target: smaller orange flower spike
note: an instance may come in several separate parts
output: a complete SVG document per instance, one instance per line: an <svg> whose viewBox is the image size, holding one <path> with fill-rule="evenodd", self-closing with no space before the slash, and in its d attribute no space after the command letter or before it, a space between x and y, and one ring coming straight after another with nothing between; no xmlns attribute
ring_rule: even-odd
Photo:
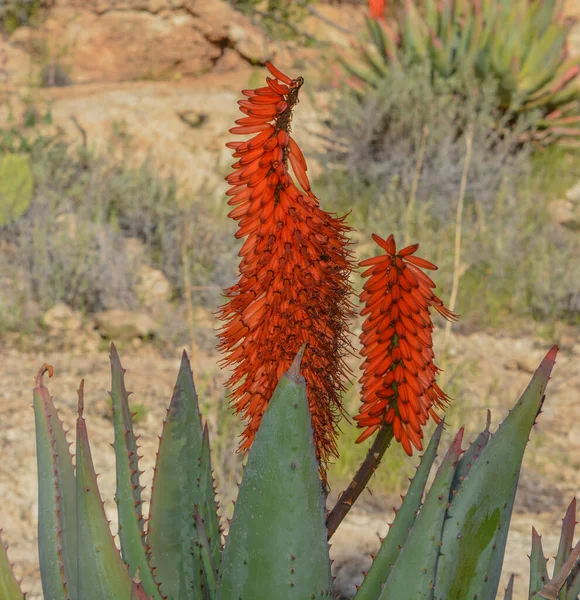
<svg viewBox="0 0 580 600"><path fill-rule="evenodd" d="M434 283L421 269L436 270L436 265L414 255L420 245L414 244L397 252L393 234L384 240L373 233L374 240L386 253L363 261L359 265L368 268L361 276L369 278L364 285L360 300L366 305L361 314L367 317L363 324L361 338L362 347L361 354L366 357L362 365L362 403L358 415L354 417L358 426L365 429L356 441L359 444L385 425L392 425L395 439L400 442L408 455L412 455L412 446L422 451L422 429L430 415L437 422L441 421L433 408L444 408L451 399L437 386L436 379L439 369L435 366L432 345L433 325L429 310L432 306L447 320L456 320L457 316L446 308L441 300L433 293Z"/></svg>

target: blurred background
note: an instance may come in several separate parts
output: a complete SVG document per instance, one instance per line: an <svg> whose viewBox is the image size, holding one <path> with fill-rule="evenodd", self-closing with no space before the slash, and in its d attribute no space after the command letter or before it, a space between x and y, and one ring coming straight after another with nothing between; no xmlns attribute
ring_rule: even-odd
<svg viewBox="0 0 580 600"><path fill-rule="evenodd" d="M3 507L0 523L31 600L41 598L36 551L36 465L30 393L34 376L43 361L56 367L50 387L69 426L74 423L78 379L86 378L88 424L108 515L116 530L108 374L108 346L114 339L125 365L142 446L145 483L150 484L158 436L183 348L190 354L203 411L209 422L223 515L230 517L242 460L234 451L242 425L230 412L216 345L216 310L222 302L221 291L236 281L239 247L224 195L232 153L227 147L241 89L263 85L266 59L294 78L301 74L306 80L293 122L294 134L308 160L312 186L324 209L348 215L359 260L373 255L370 233L395 234L398 244L421 243L420 255L437 264L437 292L462 318L450 329L438 321L435 352L442 372L442 386L455 400L448 413L448 437L464 423L470 440L484 427L488 407L492 412L492 430L518 397L547 349L556 342L562 346L543 415L533 433L522 473L503 579L516 572L516 598L527 598L527 557L532 523L544 535L544 548L555 554L562 512L580 488L580 370L580 33L578 0L401 0L339 1L291 0L0 0L0 495ZM392 447L371 485L334 539L337 591L350 598L383 534L417 461ZM363 458L368 444L354 447L355 426L344 421L340 461L330 469L331 499L340 491ZM359 403L355 377L344 400L353 415ZM361 319L352 324L353 337L360 333ZM353 274L353 285L360 291L361 278ZM359 359L350 360L357 376Z"/></svg>

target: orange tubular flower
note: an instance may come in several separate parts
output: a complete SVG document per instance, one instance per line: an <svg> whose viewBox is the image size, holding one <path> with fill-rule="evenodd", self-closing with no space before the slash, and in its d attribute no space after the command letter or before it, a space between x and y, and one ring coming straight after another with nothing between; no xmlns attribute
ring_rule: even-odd
<svg viewBox="0 0 580 600"><path fill-rule="evenodd" d="M352 313L349 276L353 266L346 233L350 230L343 220L322 210L310 187L304 155L290 134L291 116L303 78L291 79L267 62L272 78L267 78L267 86L242 92L246 98L238 102L244 116L230 132L236 134L257 134L247 141L227 143L237 161L233 166L234 171L226 179L232 187L227 193L233 210L228 215L240 222L236 238L246 238L240 251L239 282L225 292L228 302L220 308L219 316L225 323L220 333L220 349L228 355L221 363L235 366L227 385L232 391L232 406L248 420L239 449L244 451L250 448L264 412L281 375L287 370L301 346L307 344L301 370L306 382L318 458L323 478L329 458L337 456L336 438L338 421L343 414L340 396L349 372L344 362L344 356L349 347L346 322ZM290 166L302 191L288 171Z"/></svg>
<svg viewBox="0 0 580 600"><path fill-rule="evenodd" d="M386 0L368 0L370 18L376 20L383 19L386 8Z"/></svg>
<svg viewBox="0 0 580 600"><path fill-rule="evenodd" d="M433 326L429 310L432 306L447 320L456 320L457 316L446 308L432 290L436 285L421 269L436 270L436 265L414 255L420 245L414 244L397 252L393 234L384 240L373 233L373 239L386 253L363 261L359 265L369 267L362 275L369 278L364 285L360 300L366 304L361 315L368 315L363 325L361 337L362 349L361 354L366 357L362 365L362 405L355 419L359 427L366 428L356 441L361 442L386 425L392 425L395 439L400 442L408 455L412 455L412 445L422 451L422 428L430 415L436 423L440 420L433 407L444 409L450 399L437 385L436 379L439 369L435 366L432 345Z"/></svg>

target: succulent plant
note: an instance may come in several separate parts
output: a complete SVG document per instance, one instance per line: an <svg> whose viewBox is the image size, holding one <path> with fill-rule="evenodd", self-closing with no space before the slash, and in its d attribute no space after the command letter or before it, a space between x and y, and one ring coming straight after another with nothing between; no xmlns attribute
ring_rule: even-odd
<svg viewBox="0 0 580 600"><path fill-rule="evenodd" d="M39 552L44 598L79 600L167 598L173 600L260 598L318 598L333 597L323 491L317 461L300 352L275 389L250 451L224 548L212 477L207 426L203 426L188 357L184 354L160 440L147 527L142 517L137 447L121 363L113 344L111 356L117 483L116 500L119 519L120 554L111 536L95 474L83 410L83 382L79 388L75 471L65 432L42 375L53 370L44 364L37 377L34 398L39 481ZM543 403L544 394L558 349L554 347L542 362L520 400L493 436L487 427L463 453L461 429L451 444L423 501L425 486L438 451L443 425L441 421L429 443L402 504L366 578L355 596L356 600L396 598L495 598L499 580L521 463L529 434ZM533 534L530 592L544 598L577 598L580 580L577 567L580 544L572 551L576 506L572 503L566 516L553 579L549 580L538 534ZM24 599L10 567L4 545L0 545L0 597L5 600Z"/></svg>
<svg viewBox="0 0 580 600"><path fill-rule="evenodd" d="M231 522L224 542L213 479L208 428L202 422L191 368L185 352L163 426L155 468L148 521L143 517L138 448L121 362L114 344L110 350L119 552L110 531L93 463L84 413L84 383L79 384L74 467L63 424L43 379L54 374L51 366L41 366L33 393L38 464L39 558L44 597L48 600L304 600L334 597L328 542L368 482L393 437L411 454L412 445L421 450L427 416L440 420L434 410L450 400L436 384L430 307L451 320L456 317L432 291L436 284L422 271L436 266L415 254L418 244L396 251L394 237L373 237L386 254L362 261L369 277L361 296L368 317L363 325L363 400L357 420L365 438L377 434L366 458L351 483L327 514L325 465L334 437L334 414L327 411L319 382L332 391L340 390L346 369L341 361L345 318L349 313L347 273L351 265L342 220L321 210L309 184L303 154L289 135L290 112L303 79L291 79L268 64L275 79L268 79L268 88L246 91L245 116L233 132L258 134L249 141L232 144L238 161L230 200L245 236L240 283L229 290L222 341L237 372L230 385L241 384L237 412L249 412L248 456ZM444 422L439 422L386 538L356 595L355 600L426 599L435 600L492 599L496 597L521 464L530 432L541 409L558 349L555 345L543 360L521 398L492 437L488 425L466 450L462 450L463 428L448 449L426 494L425 487L439 448ZM530 595L571 600L578 595L580 544L571 550L575 517L575 502L565 518L554 576L549 580L538 534L533 536ZM0 600L23 600L3 542L0 546ZM291 166L303 192L294 183L287 166ZM332 289L307 290L315 284Z"/></svg>
<svg viewBox="0 0 580 600"><path fill-rule="evenodd" d="M575 145L580 134L580 90L579 86L580 58L570 57L567 45L573 21L563 18L563 2L559 0L444 0L440 3L433 0L405 1L403 7L394 13L394 23L374 18L366 19L371 44L360 47L359 60L343 59L343 64L356 81L377 88L390 69L402 69L410 61L427 62L433 76L448 78L458 73L470 73L482 81L492 77L498 84L498 108L519 113L533 113L534 139L543 145L559 140ZM358 94L364 94L364 87L356 88ZM362 61L365 66L361 68L357 63Z"/></svg>
<svg viewBox="0 0 580 600"><path fill-rule="evenodd" d="M28 157L23 154L18 154L6 153L0 159L0 227L8 224L20 218L29 208L33 195L34 181Z"/></svg>

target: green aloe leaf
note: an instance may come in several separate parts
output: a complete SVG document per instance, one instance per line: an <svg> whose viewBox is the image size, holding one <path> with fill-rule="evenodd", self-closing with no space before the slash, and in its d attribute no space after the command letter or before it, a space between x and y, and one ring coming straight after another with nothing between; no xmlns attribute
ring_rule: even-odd
<svg viewBox="0 0 580 600"><path fill-rule="evenodd" d="M495 434L481 452L459 489L448 512L449 517L444 528L442 554L439 560L434 599L439 600L462 600L477 594L478 600L495 600L500 577L510 520L523 456L530 432L543 403L544 393L557 355L557 346L554 346L543 360L523 395Z"/></svg>
<svg viewBox="0 0 580 600"><path fill-rule="evenodd" d="M286 374L282 376L265 413L249 454L223 555L217 594L218 600L265 599L304 600L330 596L332 586L322 485L318 473L309 408L304 379L298 374L302 350Z"/></svg>
<svg viewBox="0 0 580 600"><path fill-rule="evenodd" d="M565 516L563 520L561 534L557 554L555 558L554 572L552 573L557 574L570 555L573 547L574 532L576 523L576 499L574 498L571 502L568 508ZM560 592L560 596L559 600L566 600L566 590L565 588Z"/></svg>
<svg viewBox="0 0 580 600"><path fill-rule="evenodd" d="M141 583L133 582L131 600L152 600L150 596L147 595Z"/></svg>
<svg viewBox="0 0 580 600"><path fill-rule="evenodd" d="M506 588L504 596L504 600L512 600L513 598L514 586L514 578L515 578L514 574L511 574L508 584Z"/></svg>
<svg viewBox="0 0 580 600"><path fill-rule="evenodd" d="M480 433L476 439L463 454L460 459L455 472L451 488L452 498L469 472L472 466L479 456L481 452L488 442L491 437L490 429L491 419L491 415L490 411L487 412L486 428Z"/></svg>
<svg viewBox="0 0 580 600"><path fill-rule="evenodd" d="M4 543L1 536L2 531L0 529L0 598L3 600L25 600L25 597L20 588L20 586L13 573L11 564L8 559L7 552L7 547Z"/></svg>
<svg viewBox="0 0 580 600"><path fill-rule="evenodd" d="M451 485L457 464L462 451L461 446L463 435L461 428L447 452L407 539L380 595L378 600L388 600L396 598L431 599L433 594L444 524L449 503Z"/></svg>
<svg viewBox="0 0 580 600"><path fill-rule="evenodd" d="M422 59L426 59L428 55L429 32L427 26L423 20L419 11L412 0L405 0L404 5L404 18L402 30L403 45L407 51L415 54Z"/></svg>
<svg viewBox="0 0 580 600"><path fill-rule="evenodd" d="M215 504L209 452L209 440L204 451L204 438L196 391L188 358L184 351L177 380L164 425L159 447L154 477L147 539L150 555L150 562L163 595L172 600L201 600L203 596L201 572L202 564L199 553L191 551L197 536L194 530L194 508L196 504L207 526L208 536L212 537L213 558L219 565L219 525Z"/></svg>
<svg viewBox="0 0 580 600"><path fill-rule="evenodd" d="M532 598L538 592L544 588L549 579L547 568L547 559L545 558L542 546L541 537L533 527L532 530L532 550L530 556L530 574L529 597Z"/></svg>
<svg viewBox="0 0 580 600"><path fill-rule="evenodd" d="M380 56L385 60L388 55L387 48L386 38L386 34L377 20L373 19L367 18L366 23L367 28L373 42Z"/></svg>
<svg viewBox="0 0 580 600"><path fill-rule="evenodd" d="M422 501L425 487L431 468L436 456L444 425L442 420L431 439L414 476L401 506L398 511L386 537L383 541L370 569L357 592L354 600L375 600L379 597L382 587L389 577L391 567L396 561L414 523Z"/></svg>
<svg viewBox="0 0 580 600"><path fill-rule="evenodd" d="M44 364L36 379L36 384L33 394L33 405L35 417L38 476L39 512L38 528L39 558L44 597L57 600L79 599L77 581L77 539L75 479L71 454L64 430L49 392L43 382L43 374L47 371L52 375L52 369Z"/></svg>
<svg viewBox="0 0 580 600"><path fill-rule="evenodd" d="M376 87L380 84L381 80L372 73L361 69L357 66L351 63L342 57L338 56L338 60L348 73L349 73L358 79L362 82L372 87Z"/></svg>
<svg viewBox="0 0 580 600"><path fill-rule="evenodd" d="M209 545L210 552L212 561L216 569L219 570L222 550L221 537L221 529L211 464L209 434L207 423L203 427L202 444L202 452L200 462L201 471L199 484L200 494L200 504L198 508L200 514L203 519L204 527Z"/></svg>
<svg viewBox="0 0 580 600"><path fill-rule="evenodd" d="M145 593L158 600L162 600L148 564L144 536L144 521L142 513L141 487L139 478L138 451L137 441L133 429L132 420L124 378L125 371L122 366L115 346L111 343L110 356L112 379L111 391L114 431L114 447L116 459L116 499L119 523L119 533L122 555L132 578L138 570Z"/></svg>
<svg viewBox="0 0 580 600"><path fill-rule="evenodd" d="M97 479L91 454L86 425L83 415L84 404L83 393L84 382L81 380L77 421L76 462L77 533L78 537L79 600L131 600L132 590L132 581L126 566L123 562L112 537L97 483Z"/></svg>
<svg viewBox="0 0 580 600"><path fill-rule="evenodd" d="M196 537L195 543L199 550L203 567L204 583L204 589L207 593L209 600L214 600L215 598L217 583L217 573L216 566L213 559L209 539L205 527L204 521L197 506L194 506L194 518Z"/></svg>

